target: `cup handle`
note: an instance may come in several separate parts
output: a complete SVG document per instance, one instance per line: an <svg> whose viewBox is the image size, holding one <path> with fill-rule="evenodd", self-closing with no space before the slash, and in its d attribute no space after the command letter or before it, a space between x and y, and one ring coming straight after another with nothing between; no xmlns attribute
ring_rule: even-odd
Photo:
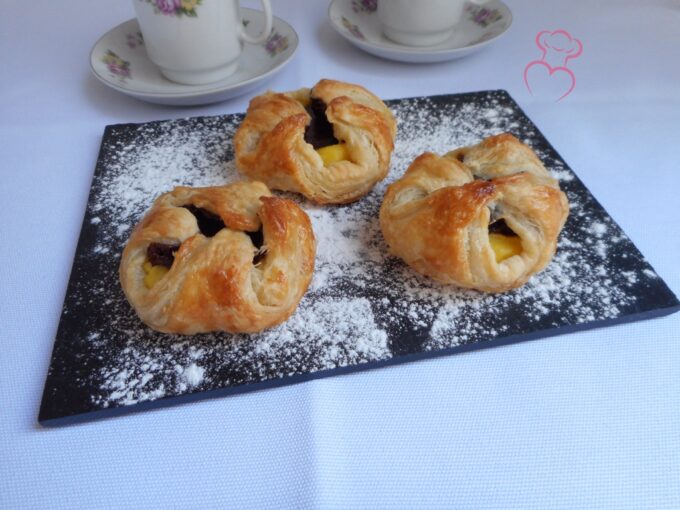
<svg viewBox="0 0 680 510"><path fill-rule="evenodd" d="M253 36L246 34L245 27L240 23L239 36L243 41L253 44L258 44L264 42L269 36L272 29L273 20L271 8L269 0L260 0L263 7L265 18L265 27L259 35Z"/></svg>

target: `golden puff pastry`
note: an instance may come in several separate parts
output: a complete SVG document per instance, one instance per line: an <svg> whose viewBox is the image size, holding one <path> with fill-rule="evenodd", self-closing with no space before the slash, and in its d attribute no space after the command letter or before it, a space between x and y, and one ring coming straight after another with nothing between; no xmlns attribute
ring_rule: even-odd
<svg viewBox="0 0 680 510"><path fill-rule="evenodd" d="M354 201L367 193L387 175L396 132L396 121L389 109L379 98L361 86L325 79L318 82L313 88L284 93L269 92L252 99L245 118L234 136L236 165L240 172L253 179L265 182L272 189L297 192L318 203L345 203Z"/></svg>
<svg viewBox="0 0 680 510"><path fill-rule="evenodd" d="M558 236L567 218L569 207L566 196L532 150L509 133L487 138L477 145L452 151L442 157L431 153L422 154L412 163L403 177L388 187L380 212L381 229L392 252L417 271L438 281L488 292L502 292L520 286L549 263L555 253Z"/></svg>
<svg viewBox="0 0 680 510"><path fill-rule="evenodd" d="M241 333L257 332L282 322L293 313L311 281L315 255L315 241L309 217L293 202L272 196L265 184L258 182L239 182L225 186L200 188L180 187L160 196L134 230L123 252L120 268L120 279L125 295L142 321L154 329L168 333L191 334L214 331Z"/></svg>

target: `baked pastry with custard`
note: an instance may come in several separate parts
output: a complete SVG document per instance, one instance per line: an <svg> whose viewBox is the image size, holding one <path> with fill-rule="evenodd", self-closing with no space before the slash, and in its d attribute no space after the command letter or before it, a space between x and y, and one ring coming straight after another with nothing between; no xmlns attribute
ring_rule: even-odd
<svg viewBox="0 0 680 510"><path fill-rule="evenodd" d="M533 151L509 133L487 138L477 145L458 149L441 156L427 152L414 160L402 178L388 187L380 211L380 225L390 250L417 271L441 282L488 292L502 292L520 286L549 263L555 253L558 237L568 215L569 206L566 196Z"/></svg>
<svg viewBox="0 0 680 510"><path fill-rule="evenodd" d="M396 130L396 121L389 109L378 97L359 85L324 79L311 88L285 93L268 92L252 99L245 118L234 136L236 164L239 171L250 178L264 182L273 189L297 192L317 203L345 203L354 201L369 192L375 184L384 178L388 171Z"/></svg>
<svg viewBox="0 0 680 510"><path fill-rule="evenodd" d="M293 313L311 281L315 255L315 240L309 218L301 208L291 201L272 196L265 184L258 182L238 182L227 186L201 188L179 187L159 197L134 230L123 252L119 271L122 287L128 300L142 321L155 330L170 333L191 334L215 331L238 333L256 332L283 322Z"/></svg>

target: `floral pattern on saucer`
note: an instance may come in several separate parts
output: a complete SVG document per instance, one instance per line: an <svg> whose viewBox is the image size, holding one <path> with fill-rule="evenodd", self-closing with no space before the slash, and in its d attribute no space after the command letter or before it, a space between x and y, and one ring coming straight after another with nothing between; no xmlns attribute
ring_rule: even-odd
<svg viewBox="0 0 680 510"><path fill-rule="evenodd" d="M132 49L144 45L144 40L141 31L139 31L132 33L128 33L126 39L127 46Z"/></svg>
<svg viewBox="0 0 680 510"><path fill-rule="evenodd" d="M196 7L201 4L202 0L138 0L152 4L154 8L154 13L159 14L181 17L182 16L197 17Z"/></svg>
<svg viewBox="0 0 680 510"><path fill-rule="evenodd" d="M512 13L502 0L489 0L483 7L466 4L464 14L455 26L449 38L435 45L415 47L395 43L384 36L380 22L375 14L379 0L331 0L328 11L328 15L332 26L347 41L365 51L379 57L402 62L417 63L425 63L442 62L457 59L475 52L494 41L506 32L512 23Z"/></svg>
<svg viewBox="0 0 680 510"><path fill-rule="evenodd" d="M106 52L102 59L102 60L107 67L109 72L123 82L131 77L130 63L120 57L113 51L109 49Z"/></svg>
<svg viewBox="0 0 680 510"><path fill-rule="evenodd" d="M266 41L264 47L270 57L274 57L287 49L289 44L287 37L283 36L277 32L273 31Z"/></svg>
<svg viewBox="0 0 680 510"><path fill-rule="evenodd" d="M273 29L270 35L267 39L264 44L264 49L272 59L288 48L289 44L288 38L282 35ZM246 19L242 19L242 24L245 28L250 24L250 20Z"/></svg>
<svg viewBox="0 0 680 510"><path fill-rule="evenodd" d="M292 26L274 15L272 31L266 42L258 44L245 43L238 68L234 74L220 81L203 85L185 85L172 82L163 76L157 66L149 60L137 20L132 19L115 27L101 37L94 46L90 54L90 66L95 77L107 86L121 93L149 102L171 105L198 105L224 101L260 87L291 60L299 44L299 38ZM265 24L263 11L242 7L239 12L243 21L254 32L262 31Z"/></svg>
<svg viewBox="0 0 680 510"><path fill-rule="evenodd" d="M486 9L488 8L473 5L469 5L465 8L469 15L469 19L478 25L484 28L502 19L502 15L498 9Z"/></svg>
<svg viewBox="0 0 680 510"><path fill-rule="evenodd" d="M357 38L363 40L367 40L357 25L351 23L347 18L343 16L342 21L343 26L348 30L350 34Z"/></svg>

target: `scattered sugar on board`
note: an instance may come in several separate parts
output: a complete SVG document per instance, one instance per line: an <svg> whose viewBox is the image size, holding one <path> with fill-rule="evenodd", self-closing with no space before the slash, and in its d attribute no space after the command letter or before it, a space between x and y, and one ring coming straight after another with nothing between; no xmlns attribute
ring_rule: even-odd
<svg viewBox="0 0 680 510"><path fill-rule="evenodd" d="M469 103L435 110L424 99L404 101L393 108L400 124L389 175L367 196L354 204L338 207L319 207L286 193L306 210L312 221L317 241L316 269L311 286L293 316L286 323L257 335L198 335L190 338L158 334L141 324L122 296L115 274L102 276L102 288L111 295L107 298L109 321L100 331L93 331L88 338L113 357L100 372L100 390L92 401L102 407L125 405L207 388L215 380L223 386L271 379L386 359L401 352L396 338L416 332L422 339L421 350L436 350L517 332L518 325L506 317L519 312L526 321L549 325L555 314L566 314L571 325L616 316L629 299L620 285L633 284L638 277L656 278L655 273L612 275L608 269L608 249L624 238L608 236L607 218L590 219L576 196L570 196L571 216L578 227L562 234L556 257L548 267L520 289L499 295L489 295L435 283L417 274L388 254L378 223L378 211L386 186L401 176L414 158L426 150L440 154L461 146L473 144L487 136L509 130L530 145L538 133L517 120L516 112L492 98L481 105ZM203 118L197 126L186 120L139 126L133 136L109 148L111 158L90 210L97 233L97 255L103 255L107 248L119 255L132 227L157 196L177 185L209 186L241 179L235 169L230 141L239 123L234 119ZM553 154L537 152L568 194L575 177ZM117 343L108 344L103 330L117 332Z"/></svg>
<svg viewBox="0 0 680 510"><path fill-rule="evenodd" d="M181 373L183 378L190 387L194 387L200 384L203 378L205 371L205 369L196 365L195 363L191 363L191 364L184 368Z"/></svg>

